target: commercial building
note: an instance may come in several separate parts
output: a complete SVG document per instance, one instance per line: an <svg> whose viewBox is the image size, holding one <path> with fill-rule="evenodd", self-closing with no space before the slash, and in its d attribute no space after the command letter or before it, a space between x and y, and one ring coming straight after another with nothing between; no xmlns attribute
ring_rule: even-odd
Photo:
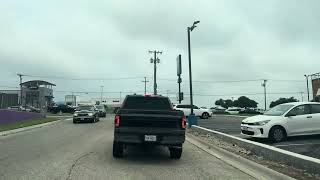
<svg viewBox="0 0 320 180"><path fill-rule="evenodd" d="M4 109L9 107L12 106L16 106L18 105L19 93L21 91L17 90L0 90L0 109Z"/></svg>
<svg viewBox="0 0 320 180"><path fill-rule="evenodd" d="M315 73L317 74L313 74L311 75L312 87L313 100L319 102L320 102L320 73Z"/></svg>
<svg viewBox="0 0 320 180"><path fill-rule="evenodd" d="M37 108L44 109L53 104L53 91L52 87L56 85L54 84L46 81L38 80L31 80L33 81L29 81L21 83L21 93L22 97L21 100L21 104L24 106L29 105L27 106L32 106Z"/></svg>

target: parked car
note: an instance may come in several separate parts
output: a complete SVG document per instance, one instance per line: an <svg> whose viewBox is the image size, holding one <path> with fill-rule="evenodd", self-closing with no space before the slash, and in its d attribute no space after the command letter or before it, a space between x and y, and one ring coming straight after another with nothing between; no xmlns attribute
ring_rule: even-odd
<svg viewBox="0 0 320 180"><path fill-rule="evenodd" d="M246 118L242 121L241 126L241 134L257 138L267 138L274 142L279 142L284 140L290 136L296 136L305 135L320 134L320 103L312 102L296 102L292 103L287 103L276 106L268 111L261 115Z"/></svg>
<svg viewBox="0 0 320 180"><path fill-rule="evenodd" d="M25 106L11 106L6 109L18 111L35 112L40 112L40 109L32 107L32 106L27 105Z"/></svg>
<svg viewBox="0 0 320 180"><path fill-rule="evenodd" d="M230 114L239 114L240 111L244 109L240 108L236 108L232 107L234 108L229 108L226 110L224 111Z"/></svg>
<svg viewBox="0 0 320 180"><path fill-rule="evenodd" d="M226 108L221 107L217 106L218 107L211 107L210 110L214 113L225 113L226 109Z"/></svg>
<svg viewBox="0 0 320 180"><path fill-rule="evenodd" d="M99 121L99 113L98 109L94 108L96 107L92 105L81 105L83 106L79 106L74 113L73 118L73 123L84 122L91 122L93 123Z"/></svg>
<svg viewBox="0 0 320 180"><path fill-rule="evenodd" d="M203 119L207 119L212 116L212 112L208 109L206 109L200 108L194 105L193 108L193 109L195 116L197 116ZM191 105L183 105L179 104L174 107L175 110L180 110L184 112L185 116L189 116L191 113Z"/></svg>
<svg viewBox="0 0 320 180"><path fill-rule="evenodd" d="M104 106L105 105L99 105L95 106L98 110L99 117L106 117L106 110Z"/></svg>
<svg viewBox="0 0 320 180"><path fill-rule="evenodd" d="M239 114L258 114L256 115L261 114L263 113L261 113L257 110L253 108L245 108L247 109L243 109L239 111Z"/></svg>
<svg viewBox="0 0 320 180"><path fill-rule="evenodd" d="M186 119L182 111L178 111L173 109L168 97L160 96L127 95L122 106L116 113L114 123L114 131L113 154L115 158L123 157L124 149L127 144L154 145L160 145L168 147L171 159L180 159L182 152L182 146L185 140Z"/></svg>
<svg viewBox="0 0 320 180"><path fill-rule="evenodd" d="M8 110L21 111L22 110L22 106L11 106L7 108Z"/></svg>

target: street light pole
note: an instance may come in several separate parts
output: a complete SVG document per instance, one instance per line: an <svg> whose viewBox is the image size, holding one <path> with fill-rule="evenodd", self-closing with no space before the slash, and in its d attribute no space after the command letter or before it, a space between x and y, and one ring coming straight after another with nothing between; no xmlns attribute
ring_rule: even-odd
<svg viewBox="0 0 320 180"><path fill-rule="evenodd" d="M200 23L200 21L195 21L191 27L187 27L188 41L188 50L189 66L189 76L190 92L190 99L191 111L191 115L194 115L193 110L193 98L192 81L192 73L191 56L191 48L190 37L190 33L196 26L197 28L196 24Z"/></svg>
<svg viewBox="0 0 320 180"><path fill-rule="evenodd" d="M266 100L267 102L266 97L266 84L267 80L263 80L262 86L264 87L264 98L265 110L265 112L267 108L267 104Z"/></svg>
<svg viewBox="0 0 320 180"><path fill-rule="evenodd" d="M307 89L308 101L310 101L309 89L309 85L308 80L309 75L304 75L306 79L307 85Z"/></svg>

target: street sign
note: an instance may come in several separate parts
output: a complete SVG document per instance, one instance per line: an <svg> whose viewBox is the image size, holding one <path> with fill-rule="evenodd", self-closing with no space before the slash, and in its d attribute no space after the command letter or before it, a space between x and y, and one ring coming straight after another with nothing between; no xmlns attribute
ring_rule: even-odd
<svg viewBox="0 0 320 180"><path fill-rule="evenodd" d="M183 92L180 92L179 97L180 101L184 100L184 96Z"/></svg>
<svg viewBox="0 0 320 180"><path fill-rule="evenodd" d="M181 58L181 54L179 54L176 59L177 61L177 76L180 76L182 73L182 69Z"/></svg>

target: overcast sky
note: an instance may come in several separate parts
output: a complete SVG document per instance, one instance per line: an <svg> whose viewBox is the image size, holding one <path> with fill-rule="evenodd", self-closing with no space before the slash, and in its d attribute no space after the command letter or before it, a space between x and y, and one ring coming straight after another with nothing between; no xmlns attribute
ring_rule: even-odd
<svg viewBox="0 0 320 180"><path fill-rule="evenodd" d="M187 47L187 27L192 25L193 21L200 20L200 24L191 34L193 80L210 82L194 82L195 103L200 106L213 106L216 99L223 98L236 98L243 94L259 102L260 107L264 107L262 81L234 82L229 81L268 79L267 85L268 103L280 97L295 97L301 99L299 92L303 92L306 101L306 87L303 74L319 72L320 62L320 10L320 1L314 0L303 1L299 0L267 0L263 1L209 0L198 1L192 0L177 1L169 0L154 1L146 0L133 1L115 0L102 1L64 0L1 0L0 5L0 89L13 89L3 86L18 86L18 73L43 77L24 77L24 80L43 79L56 84L54 95L57 102L72 91L99 92L104 85L104 96L111 98L118 98L120 93L107 93L111 92L131 92L144 93L143 77L148 76L148 93L153 91L153 65L149 63L152 56L147 50L160 50L164 53L158 57L162 60L158 66L158 89L160 93L166 95L168 91L174 102L176 101L177 86L176 79L176 56L182 53L183 68L182 89L185 94L189 94ZM80 94L82 99L93 97L101 97L99 93ZM130 78L132 79L106 80L109 78ZM106 79L104 80L69 80L80 79Z"/></svg>

